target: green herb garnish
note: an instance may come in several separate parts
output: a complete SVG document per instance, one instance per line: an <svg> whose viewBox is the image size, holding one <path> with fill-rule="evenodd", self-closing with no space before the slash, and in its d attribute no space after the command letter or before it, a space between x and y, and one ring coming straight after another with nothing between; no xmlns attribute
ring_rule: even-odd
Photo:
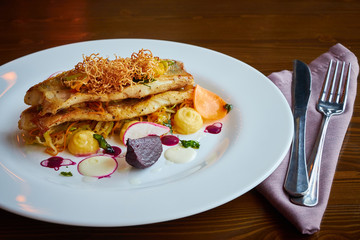
<svg viewBox="0 0 360 240"><path fill-rule="evenodd" d="M112 148L110 144L108 144L102 135L97 134L93 134L93 137L98 141L100 148L104 149L106 153L115 153L114 149Z"/></svg>
<svg viewBox="0 0 360 240"><path fill-rule="evenodd" d="M68 130L70 131L74 131L78 128L76 127L72 127Z"/></svg>
<svg viewBox="0 0 360 240"><path fill-rule="evenodd" d="M74 175L70 172L66 172L62 171L61 173L60 171L60 175L67 177L70 177Z"/></svg>
<svg viewBox="0 0 360 240"><path fill-rule="evenodd" d="M228 114L233 108L232 104L225 104L224 107L227 111Z"/></svg>
<svg viewBox="0 0 360 240"><path fill-rule="evenodd" d="M200 143L198 141L192 140L180 140L181 143L183 147L187 148L190 147L195 149L199 149L200 147Z"/></svg>
<svg viewBox="0 0 360 240"><path fill-rule="evenodd" d="M65 82L66 81L69 81L77 79L77 81L79 77L83 77L82 78L81 80L85 80L83 79L87 78L87 75L83 73L77 73L79 74L69 75L64 77Z"/></svg>
<svg viewBox="0 0 360 240"><path fill-rule="evenodd" d="M174 133L173 132L171 121L170 118L167 122L163 122L163 125L170 128L170 134Z"/></svg>
<svg viewBox="0 0 360 240"><path fill-rule="evenodd" d="M141 80L139 79L133 79L133 81L137 83L142 84L150 88L151 88L151 86L146 84L156 81L156 79L152 78L146 78Z"/></svg>

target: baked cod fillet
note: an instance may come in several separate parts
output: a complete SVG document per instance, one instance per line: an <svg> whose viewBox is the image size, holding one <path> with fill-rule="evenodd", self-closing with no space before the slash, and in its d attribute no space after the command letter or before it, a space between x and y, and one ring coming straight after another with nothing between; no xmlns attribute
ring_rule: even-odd
<svg viewBox="0 0 360 240"><path fill-rule="evenodd" d="M172 118L179 108L193 105L194 80L192 75L185 71L183 63L178 61L154 57L150 50L141 49L138 53L133 53L131 57L123 58L115 56L113 61L95 54L83 57L83 61L76 64L74 68L56 75L30 88L24 98L25 103L31 106L22 112L18 125L19 129L23 130L22 136L27 144L39 144L46 147L45 152L54 156L66 149L73 133L82 130L89 130L104 137L120 132L128 120L136 120L154 122L165 125L171 125Z"/></svg>
<svg viewBox="0 0 360 240"><path fill-rule="evenodd" d="M65 78L71 78L77 74L66 76L66 72L46 80L30 88L27 92L24 98L25 103L32 106L36 106L39 110L38 114L42 116L48 113L55 114L62 109L66 109L73 105L85 102L93 101L106 102L131 98L142 98L151 95L171 90L182 88L194 84L193 76L184 70L184 66L182 62L170 60L162 60L169 62L169 63L165 72L159 76L146 81L139 81L123 88L122 91L115 91L107 93L97 93L97 94L80 90L76 92L72 89L64 85Z"/></svg>
<svg viewBox="0 0 360 240"><path fill-rule="evenodd" d="M116 102L111 102L108 104L103 104L103 111L97 112L86 103L63 110L53 115L51 114L41 115L36 107L31 107L27 109L22 113L18 124L19 128L28 131L35 129L40 129L41 132L44 132L51 128L66 122L70 122L86 120L105 121L119 121L147 115L157 111L164 106L172 106L176 104L179 104L187 100L193 100L193 88L187 90L169 91L146 97L142 99L128 99Z"/></svg>

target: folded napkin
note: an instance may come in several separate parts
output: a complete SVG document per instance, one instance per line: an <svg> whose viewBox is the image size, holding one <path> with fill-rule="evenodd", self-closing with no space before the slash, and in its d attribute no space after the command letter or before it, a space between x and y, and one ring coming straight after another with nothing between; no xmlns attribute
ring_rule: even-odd
<svg viewBox="0 0 360 240"><path fill-rule="evenodd" d="M315 142L321 122L322 116L316 109L316 105L323 83L330 59L349 62L352 64L351 77L346 108L343 114L333 116L330 120L325 141L320 173L319 204L314 207L307 207L295 205L289 201L289 196L285 191L283 187L290 156L290 150L278 168L264 181L256 189L266 197L271 204L276 208L303 234L312 234L320 230L321 221L327 205L339 155L342 145L353 111L354 101L356 96L357 84L357 79L359 71L359 66L356 56L349 50L340 44L336 44L323 54L309 64L312 78L312 90L308 106L306 125L306 155L309 157ZM284 71L273 73L268 76L271 81L280 89L291 106L292 106L292 72L285 70Z"/></svg>

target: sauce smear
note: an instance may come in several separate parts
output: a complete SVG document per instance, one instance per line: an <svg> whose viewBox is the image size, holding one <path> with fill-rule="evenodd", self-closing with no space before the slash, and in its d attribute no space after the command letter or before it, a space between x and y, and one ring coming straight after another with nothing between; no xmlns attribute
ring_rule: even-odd
<svg viewBox="0 0 360 240"><path fill-rule="evenodd" d="M204 131L204 132L212 134L217 134L221 132L223 124L219 122L217 122L213 124L206 127Z"/></svg>
<svg viewBox="0 0 360 240"><path fill-rule="evenodd" d="M105 150L104 153L111 155L115 157L116 157L121 154L122 151L121 148L120 148L116 146L112 146L112 150L113 148L114 152L109 152Z"/></svg>
<svg viewBox="0 0 360 240"><path fill-rule="evenodd" d="M165 151L164 156L166 160L176 163L186 163L191 161L194 159L195 159L197 152L192 148L185 148L181 146L176 146L170 148Z"/></svg>
<svg viewBox="0 0 360 240"><path fill-rule="evenodd" d="M52 168L56 171L58 171L61 166L65 166L76 165L76 163L69 159L65 159L61 157L57 156L54 156L42 161L40 164L41 166L45 167Z"/></svg>

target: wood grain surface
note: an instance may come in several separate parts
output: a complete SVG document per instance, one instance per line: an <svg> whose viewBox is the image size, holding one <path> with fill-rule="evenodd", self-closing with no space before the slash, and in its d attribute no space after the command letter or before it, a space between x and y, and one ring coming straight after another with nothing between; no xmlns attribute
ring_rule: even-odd
<svg viewBox="0 0 360 240"><path fill-rule="evenodd" d="M83 41L116 38L140 38L168 40L192 44L224 53L247 63L267 75L275 71L292 68L292 61L296 58L308 63L337 43L341 43L360 57L360 0L273 0L229 1L201 0L163 1L157 0L127 1L105 0L100 1L70 0L59 1L51 0L32 1L8 0L0 0L0 65L33 52L61 45ZM355 104L354 113L341 152L327 209L322 222L320 231L310 236L302 235L254 189L232 201L208 211L193 216L171 221L140 226L101 228L79 227L54 224L26 218L0 209L0 239L187 239L272 239L360 239L360 101L358 96Z"/></svg>

